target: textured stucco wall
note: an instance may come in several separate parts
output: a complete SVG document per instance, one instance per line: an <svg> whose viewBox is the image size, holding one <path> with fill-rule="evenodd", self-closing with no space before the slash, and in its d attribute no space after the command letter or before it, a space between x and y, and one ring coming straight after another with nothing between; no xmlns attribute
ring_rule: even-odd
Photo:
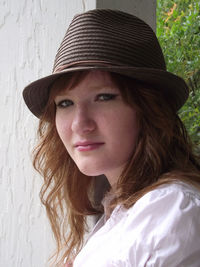
<svg viewBox="0 0 200 267"><path fill-rule="evenodd" d="M41 206L38 196L41 184L41 178L33 171L30 158L30 152L34 142L37 119L28 111L23 102L21 94L23 87L31 81L51 72L54 56L58 46L63 36L67 26L75 13L83 11L88 5L87 1L83 4L81 0L77 1L56 0L0 0L0 103L0 266L5 267L44 267L47 259L53 248L53 244L49 227L44 210Z"/></svg>
<svg viewBox="0 0 200 267"><path fill-rule="evenodd" d="M0 266L5 267L44 267L48 257L53 250L54 244L44 209L41 205L38 194L41 186L41 179L32 168L30 156L30 152L35 140L35 133L38 121L27 109L23 102L21 94L24 86L30 82L51 72L55 53L68 25L75 13L81 12L85 10L96 8L96 1L90 0L0 0Z"/></svg>

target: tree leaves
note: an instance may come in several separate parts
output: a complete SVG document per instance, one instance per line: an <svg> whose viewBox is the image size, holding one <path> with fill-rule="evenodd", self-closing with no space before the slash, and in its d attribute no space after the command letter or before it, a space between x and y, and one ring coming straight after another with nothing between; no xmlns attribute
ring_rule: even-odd
<svg viewBox="0 0 200 267"><path fill-rule="evenodd" d="M185 79L190 88L190 95L188 100L179 112L179 114L187 129L192 140L195 145L196 150L200 155L200 0L157 0L157 36L163 49L168 71L175 73Z"/></svg>

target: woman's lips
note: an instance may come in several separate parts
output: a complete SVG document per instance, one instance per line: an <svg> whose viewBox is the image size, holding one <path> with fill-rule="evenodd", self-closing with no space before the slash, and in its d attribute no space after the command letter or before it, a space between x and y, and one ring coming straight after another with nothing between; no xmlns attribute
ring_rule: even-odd
<svg viewBox="0 0 200 267"><path fill-rule="evenodd" d="M87 142L83 143L79 142L81 143L77 143L75 146L78 151L89 151L94 150L98 148L104 144L105 143L98 143L100 142L96 143L91 143Z"/></svg>

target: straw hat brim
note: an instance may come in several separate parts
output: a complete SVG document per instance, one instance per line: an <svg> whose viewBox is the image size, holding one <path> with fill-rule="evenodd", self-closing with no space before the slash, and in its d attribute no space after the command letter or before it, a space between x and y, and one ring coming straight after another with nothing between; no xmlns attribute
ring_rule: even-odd
<svg viewBox="0 0 200 267"><path fill-rule="evenodd" d="M161 90L169 103L177 110L184 104L187 99L189 94L189 90L187 85L183 79L169 72L162 70L158 69L146 68L141 68L126 66L79 66L66 69L58 73L55 73L35 81L26 86L23 92L23 96L26 104L30 110L36 117L40 118L42 114L47 103L51 86L54 81L61 76L65 74L78 71L91 70L102 70L116 73L124 75L134 79L148 84L155 87L155 89Z"/></svg>

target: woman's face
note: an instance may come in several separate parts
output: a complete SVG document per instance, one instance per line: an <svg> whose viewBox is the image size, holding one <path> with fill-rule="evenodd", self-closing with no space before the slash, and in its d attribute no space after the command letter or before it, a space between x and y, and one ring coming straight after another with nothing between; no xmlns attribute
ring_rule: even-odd
<svg viewBox="0 0 200 267"><path fill-rule="evenodd" d="M130 158L134 150L138 134L139 129L136 111L125 103L121 96L120 91L112 80L108 72L98 71L90 71L74 88L65 88L55 97L56 111L56 128L61 139L69 154L81 172L89 176L97 176L104 173L112 186L116 182L125 165Z"/></svg>

